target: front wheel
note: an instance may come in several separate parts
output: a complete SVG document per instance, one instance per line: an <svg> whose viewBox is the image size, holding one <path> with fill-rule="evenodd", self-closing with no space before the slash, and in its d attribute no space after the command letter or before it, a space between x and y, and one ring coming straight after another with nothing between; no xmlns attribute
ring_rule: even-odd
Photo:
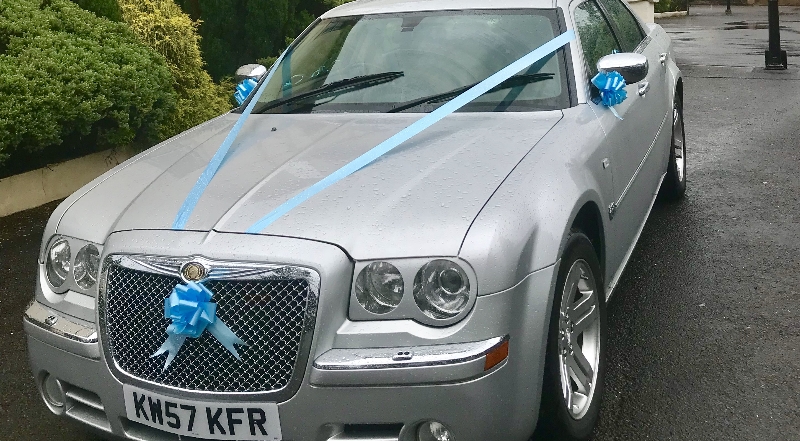
<svg viewBox="0 0 800 441"><path fill-rule="evenodd" d="M605 369L606 330L605 303L603 280L596 253L588 237L580 232L573 232L570 236L560 263L550 323L540 415L537 434L549 439L570 440L587 440L598 421Z"/></svg>
<svg viewBox="0 0 800 441"><path fill-rule="evenodd" d="M665 176L661 191L661 195L665 200L675 201L683 198L686 190L686 150L682 101L682 97L676 93L673 108L673 116L672 133L669 159L666 176Z"/></svg>

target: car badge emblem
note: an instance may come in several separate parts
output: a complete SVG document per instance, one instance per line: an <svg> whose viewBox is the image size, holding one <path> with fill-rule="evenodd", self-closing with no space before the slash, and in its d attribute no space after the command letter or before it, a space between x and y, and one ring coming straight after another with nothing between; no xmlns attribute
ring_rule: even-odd
<svg viewBox="0 0 800 441"><path fill-rule="evenodd" d="M201 263L195 261L191 261L186 263L181 267L180 272L181 279L185 282L197 282L205 279L208 274L208 269Z"/></svg>

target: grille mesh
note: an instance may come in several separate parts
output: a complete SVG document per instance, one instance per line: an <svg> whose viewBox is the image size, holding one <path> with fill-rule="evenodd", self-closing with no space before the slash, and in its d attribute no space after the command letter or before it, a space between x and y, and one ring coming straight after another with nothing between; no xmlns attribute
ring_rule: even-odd
<svg viewBox="0 0 800 441"><path fill-rule="evenodd" d="M164 300L176 285L182 283L179 278L135 270L112 264L108 271L104 311L104 320L112 356L122 370L135 377L161 384L189 390L217 392L264 392L282 389L291 380L304 330L305 314L310 294L308 281L304 279L279 279L236 281L208 281L203 284L214 293L213 299L217 304L217 316L239 337L249 346L236 346L242 360L237 360L207 331L197 339L188 338L168 369L163 370L166 354L150 358L167 338L166 329L170 322L164 315Z"/></svg>

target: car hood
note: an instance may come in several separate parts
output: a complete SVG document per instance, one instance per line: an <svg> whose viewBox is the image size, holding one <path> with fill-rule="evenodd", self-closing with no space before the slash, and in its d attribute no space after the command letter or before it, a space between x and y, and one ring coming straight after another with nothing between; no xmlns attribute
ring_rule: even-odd
<svg viewBox="0 0 800 441"><path fill-rule="evenodd" d="M473 220L512 169L562 117L561 111L514 113L460 113L449 116L366 167L307 200L265 229L261 234L305 238L339 245L356 259L448 255L456 255ZM253 115L247 119L223 164L198 201L184 229L196 231L242 233L276 207L419 119L419 114L314 114L310 115ZM171 229L179 208L239 116L230 113L198 127L143 154L111 173L71 205L59 224L59 232L101 243L113 231Z"/></svg>

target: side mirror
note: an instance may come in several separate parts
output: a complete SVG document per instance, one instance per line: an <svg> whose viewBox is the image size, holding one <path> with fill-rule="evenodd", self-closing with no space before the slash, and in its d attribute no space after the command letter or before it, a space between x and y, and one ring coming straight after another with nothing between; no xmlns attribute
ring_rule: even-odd
<svg viewBox="0 0 800 441"><path fill-rule="evenodd" d="M625 80L627 84L633 84L642 81L647 75L649 67L647 57L641 54L635 53L616 53L602 57L597 63L597 69L601 72L605 72L616 71L620 73Z"/></svg>
<svg viewBox="0 0 800 441"><path fill-rule="evenodd" d="M233 96L238 105L242 105L247 99L256 87L259 80L267 73L267 69L263 65L257 64L249 64L239 67L235 74L235 80L237 83L236 90Z"/></svg>
<svg viewBox="0 0 800 441"><path fill-rule="evenodd" d="M252 79L257 82L268 72L265 66L258 64L248 64L240 67L236 70L235 77L235 81L238 83L246 79Z"/></svg>

